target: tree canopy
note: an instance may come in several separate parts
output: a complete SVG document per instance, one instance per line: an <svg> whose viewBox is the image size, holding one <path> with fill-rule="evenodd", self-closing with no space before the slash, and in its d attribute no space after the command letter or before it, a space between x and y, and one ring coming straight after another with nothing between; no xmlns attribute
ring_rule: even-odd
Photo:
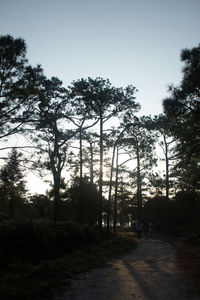
<svg viewBox="0 0 200 300"><path fill-rule="evenodd" d="M199 197L200 179L200 140L200 46L182 50L181 59L184 65L179 86L169 86L169 97L163 100L164 113L157 116L138 116L140 105L136 100L137 91L136 86L116 87L111 84L110 80L98 77L86 79L82 78L72 82L67 88L58 77L47 78L41 66L30 66L26 57L26 42L21 38L15 38L7 35L0 38L0 142L5 141L15 135L23 134L28 144L24 146L24 140L22 145L13 146L13 151L0 158L6 162L1 169L1 208L10 218L14 218L17 203L21 205L31 218L53 218L55 226L58 220L74 220L82 225L104 227L117 229L131 223L134 218L142 218L152 210L157 203L159 197L165 199L162 203L170 211L171 199L175 199L176 195L191 194L195 199ZM24 166L39 174L45 179L47 174L51 176L51 190L44 195L27 196L24 174L20 162L24 162ZM26 152L24 157L20 155L27 146L31 153ZM158 153L163 153L160 159Z"/></svg>

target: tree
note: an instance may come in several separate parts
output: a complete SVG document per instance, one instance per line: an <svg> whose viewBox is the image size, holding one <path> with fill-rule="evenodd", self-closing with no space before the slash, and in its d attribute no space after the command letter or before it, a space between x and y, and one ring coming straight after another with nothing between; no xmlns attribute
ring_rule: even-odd
<svg viewBox="0 0 200 300"><path fill-rule="evenodd" d="M132 177L136 177L137 195L137 218L140 219L142 215L142 187L145 177L147 177L148 172L156 162L156 159L154 155L154 152L156 137L151 129L149 125L153 121L148 117L139 117L141 118L136 117L129 112L127 112L124 117L125 124L129 124L126 137L123 142L129 145L130 149L133 149L133 156L132 158L136 160L135 166L132 171Z"/></svg>
<svg viewBox="0 0 200 300"><path fill-rule="evenodd" d="M173 211L173 209L171 209L171 204L173 207L173 201L168 201L168 199L164 196L160 195L156 195L152 198L149 198L144 204L143 211L143 215L144 219L151 221L154 225L158 219L161 223L161 225L162 231L166 231L169 232L173 225L171 223Z"/></svg>
<svg viewBox="0 0 200 300"><path fill-rule="evenodd" d="M88 139L88 135L86 134L86 130L94 126L98 121L98 120L94 122L91 124L86 124L86 120L87 121L91 118L88 112L88 116L87 117L87 112L86 110L80 111L80 109L79 107L77 112L77 108L74 112L73 110L73 117L68 116L68 119L76 126L79 136L79 160L80 178L80 182L82 181L83 175L83 142L86 138L87 136L87 139L90 143L91 160L93 153L91 152L92 150L92 144L90 140ZM77 116L78 114L79 116L82 112L83 116L81 117ZM92 161L91 162L92 164Z"/></svg>
<svg viewBox="0 0 200 300"><path fill-rule="evenodd" d="M38 107L35 113L35 117L34 126L36 126L32 131L32 137L34 142L37 143L39 158L35 166L50 171L53 177L54 209L54 223L56 224L58 217L58 212L60 193L60 189L62 181L62 172L67 161L67 152L70 139L76 135L78 131L76 130L69 129L70 116L72 115L71 107L69 103L68 91L62 86L62 82L57 78L53 78L50 80L44 79Z"/></svg>
<svg viewBox="0 0 200 300"><path fill-rule="evenodd" d="M153 172L149 174L148 179L148 188L150 192L151 195L160 196L164 195L163 194L163 190L166 189L166 183L164 179L162 178L158 172Z"/></svg>
<svg viewBox="0 0 200 300"><path fill-rule="evenodd" d="M129 189L127 188L129 187L127 183L126 185L124 182L123 176L122 175L119 179L119 186L118 201L119 199L118 208L118 218L120 225L121 229L123 230L126 225L129 225L132 219L131 198L131 194Z"/></svg>
<svg viewBox="0 0 200 300"><path fill-rule="evenodd" d="M32 115L33 109L33 104L35 100L35 97L39 89L42 76L43 78L42 70L40 66L34 68L27 65L26 52L26 45L24 40L20 38L15 39L9 35L4 36L0 36L0 139L4 139L17 132L22 129L22 126L29 120Z"/></svg>
<svg viewBox="0 0 200 300"><path fill-rule="evenodd" d="M120 144L120 139L122 138L126 128L121 131L114 129L113 128L110 132L106 137L106 141L107 147L108 149L112 148L111 161L111 165L107 168L110 168L110 172L109 177L110 175L109 182L108 200L107 209L107 230L109 233L110 229L110 221L112 210L112 200L111 202L112 194L112 188L115 184L115 190L114 212L113 217L114 215L114 219L113 226L115 231L116 229L116 225L117 205L117 195L118 175L118 144ZM114 167L115 157L116 155L116 174L115 183L113 181Z"/></svg>
<svg viewBox="0 0 200 300"><path fill-rule="evenodd" d="M172 176L177 180L173 182L173 186L176 193L179 191L184 192L192 192L194 193L199 191L200 189L200 167L197 163L196 159L192 158L188 156L187 149L183 149L181 144L179 143L176 148L179 155L178 159L176 163L173 167L171 171Z"/></svg>
<svg viewBox="0 0 200 300"><path fill-rule="evenodd" d="M171 128L172 133L178 138L180 142L179 149L181 156L184 152L184 160L188 160L188 164L193 164L198 173L199 166L200 148L200 80L200 45L191 49L186 49L182 50L181 55L181 60L184 62L183 75L180 85L177 87L171 86L169 89L170 97L163 100L164 111L167 117L173 125ZM199 180L199 178L195 178L197 179L196 185Z"/></svg>
<svg viewBox="0 0 200 300"><path fill-rule="evenodd" d="M97 223L98 215L98 193L96 187L96 185L89 182L88 182L87 178L82 178L82 181L81 179L77 177L74 181L71 187L68 189L68 193L71 210L71 215L72 219L82 225L87 225L91 227L95 225Z"/></svg>
<svg viewBox="0 0 200 300"><path fill-rule="evenodd" d="M26 186L26 182L24 178L23 170L21 166L22 155L15 150L17 149L13 149L9 155L7 165L3 166L0 172L1 177L0 178L0 189L2 193L1 206L3 211L7 213L8 213L9 217L12 218L17 215L17 214L25 201L25 197L27 192Z"/></svg>
<svg viewBox="0 0 200 300"><path fill-rule="evenodd" d="M98 219L99 229L103 228L102 227L102 219L103 197L102 193L103 181L103 141L104 124L112 117L117 116L121 112L128 109L136 110L140 106L135 103L135 99L134 94L136 90L134 86L129 86L125 89L120 88L116 88L112 86L108 79L106 80L99 78L93 79L88 77L88 80L81 79L73 83L73 88L76 95L79 95L79 99L80 103L84 103L87 107L89 111L91 111L95 118L99 119L99 145L100 149L99 184L99 221Z"/></svg>
<svg viewBox="0 0 200 300"><path fill-rule="evenodd" d="M116 231L117 222L118 206L118 195L119 177L119 173L124 170L121 167L133 158L129 158L124 161L120 163L119 162L119 156L122 154L126 154L126 152L124 153L120 153L120 149L124 150L125 152L124 147L127 145L124 145L124 141L123 137L129 125L123 129L119 132L115 130L114 130L112 139L114 136L115 138L114 142L113 139L111 143L112 145L113 143L112 159L110 169L110 173L109 190L108 199L107 220L107 229L109 232L110 221L112 202L111 204L112 188L113 184L115 187L114 197L113 214L113 230ZM114 171L115 171L115 181L114 183L112 178ZM116 160L115 162L115 169L114 166L114 160ZM116 155L116 159L115 158Z"/></svg>
<svg viewBox="0 0 200 300"><path fill-rule="evenodd" d="M166 118L166 116L162 114L154 117L153 123L157 132L158 132L160 136L158 136L158 143L163 151L165 164L165 194L167 199L169 200L170 186L170 167L172 167L172 164L177 161L178 157L177 150L177 140L172 133L171 128L172 124L174 123L170 123L170 120Z"/></svg>
<svg viewBox="0 0 200 300"><path fill-rule="evenodd" d="M96 174L95 169L95 163L98 163L97 154L99 154L99 147L97 147L99 137L97 133L93 132L86 132L83 137L85 141L90 145L83 150L84 154L85 167L86 166L90 167L89 168L90 178L90 183L92 184L94 183L94 179Z"/></svg>
<svg viewBox="0 0 200 300"><path fill-rule="evenodd" d="M48 218L50 217L50 213L49 213L51 209L51 202L48 196L47 195L39 194L35 194L30 197L31 207L33 207L36 212L36 217L41 219Z"/></svg>

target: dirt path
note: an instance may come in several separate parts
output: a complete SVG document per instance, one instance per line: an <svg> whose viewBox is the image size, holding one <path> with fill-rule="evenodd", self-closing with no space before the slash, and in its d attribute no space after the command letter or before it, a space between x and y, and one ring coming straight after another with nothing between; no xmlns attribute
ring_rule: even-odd
<svg viewBox="0 0 200 300"><path fill-rule="evenodd" d="M146 241L141 241L138 247L128 254L110 262L106 267L96 269L83 275L81 275L79 279L74 281L72 289L66 291L64 295L60 296L56 296L51 300L66 300L70 299L79 300L131 300L129 299L168 300L193 300L200 299L200 295L196 294L192 289L184 284L179 276L179 272L176 268L175 257L175 248L170 244L164 241L151 239Z"/></svg>

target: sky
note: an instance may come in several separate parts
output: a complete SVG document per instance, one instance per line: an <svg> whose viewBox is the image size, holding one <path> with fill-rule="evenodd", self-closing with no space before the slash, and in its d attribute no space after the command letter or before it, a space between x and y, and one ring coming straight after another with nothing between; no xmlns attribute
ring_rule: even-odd
<svg viewBox="0 0 200 300"><path fill-rule="evenodd" d="M200 0L87 0L0 0L0 35L11 34L14 38L21 37L25 40L27 47L27 57L31 65L41 64L45 75L49 78L55 76L62 80L65 88L74 80L90 77L94 78L101 77L110 81L115 87L124 87L131 84L137 88L136 100L141 104L140 114L153 115L162 113L162 100L168 96L167 89L170 84L179 85L181 78L181 71L183 66L180 60L181 49L196 47L200 42Z"/></svg>

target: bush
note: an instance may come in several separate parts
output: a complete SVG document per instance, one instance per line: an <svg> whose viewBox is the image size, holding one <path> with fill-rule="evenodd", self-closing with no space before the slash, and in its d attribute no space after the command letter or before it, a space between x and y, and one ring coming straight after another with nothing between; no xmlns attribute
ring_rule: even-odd
<svg viewBox="0 0 200 300"><path fill-rule="evenodd" d="M38 262L42 260L59 257L67 253L69 253L84 246L92 243L97 240L97 235L95 231L88 228L79 226L77 223L71 222L59 222L55 228L52 223L46 222L37 222L33 221L31 222L23 222L19 223L13 222L5 222L0 224L0 237L1 241L0 256L0 261L1 265L9 263L10 259L17 258L33 262Z"/></svg>
<svg viewBox="0 0 200 300"><path fill-rule="evenodd" d="M52 251L51 242L51 236L50 232L47 227L43 226L40 224L33 222L25 222L21 223L7 223L1 224L0 228L1 248L0 257L0 261L3 261L5 256L8 260L11 257L16 257L27 260L34 261L44 259L50 256Z"/></svg>

